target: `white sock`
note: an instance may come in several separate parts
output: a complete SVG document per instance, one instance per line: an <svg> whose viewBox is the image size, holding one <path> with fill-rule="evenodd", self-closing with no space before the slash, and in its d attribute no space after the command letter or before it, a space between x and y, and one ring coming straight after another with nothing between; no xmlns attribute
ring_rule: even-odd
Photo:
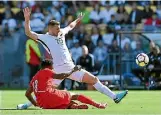
<svg viewBox="0 0 161 115"><path fill-rule="evenodd" d="M28 108L32 106L32 103L30 102L24 103L27 105L27 109ZM34 96L33 97L33 98L36 102L36 97Z"/></svg>
<svg viewBox="0 0 161 115"><path fill-rule="evenodd" d="M24 103L27 105L27 109L28 108L32 106L32 103L30 102Z"/></svg>
<svg viewBox="0 0 161 115"><path fill-rule="evenodd" d="M99 80L97 83L93 85L97 90L98 91L108 96L112 99L115 99L116 98L116 94L110 90L107 86L103 85Z"/></svg>

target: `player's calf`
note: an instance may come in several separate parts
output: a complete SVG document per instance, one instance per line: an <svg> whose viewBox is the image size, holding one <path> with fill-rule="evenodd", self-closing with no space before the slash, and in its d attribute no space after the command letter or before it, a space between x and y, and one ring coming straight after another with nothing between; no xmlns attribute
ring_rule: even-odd
<svg viewBox="0 0 161 115"><path fill-rule="evenodd" d="M88 109L88 106L85 104L77 105L79 104L74 104L70 106L70 109Z"/></svg>

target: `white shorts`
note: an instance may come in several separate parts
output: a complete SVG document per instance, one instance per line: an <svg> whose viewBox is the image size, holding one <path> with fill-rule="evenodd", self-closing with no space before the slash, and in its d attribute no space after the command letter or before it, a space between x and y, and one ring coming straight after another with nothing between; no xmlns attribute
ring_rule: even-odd
<svg viewBox="0 0 161 115"><path fill-rule="evenodd" d="M54 66L53 64L54 71L58 74L63 73L67 73L71 72L74 67L75 67L74 63L70 61L71 62L66 63L62 65L58 65L60 66L56 65Z"/></svg>
<svg viewBox="0 0 161 115"><path fill-rule="evenodd" d="M79 71L77 71L71 74L68 78L79 82L82 82L83 77L86 71L87 70L82 69ZM56 87L60 85L60 83L64 80L54 79L53 80L53 85Z"/></svg>

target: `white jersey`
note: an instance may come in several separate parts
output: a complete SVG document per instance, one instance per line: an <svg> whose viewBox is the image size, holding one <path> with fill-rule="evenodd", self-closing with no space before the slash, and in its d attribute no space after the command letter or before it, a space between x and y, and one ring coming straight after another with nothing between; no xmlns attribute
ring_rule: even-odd
<svg viewBox="0 0 161 115"><path fill-rule="evenodd" d="M67 27L63 29L60 29L60 32L57 37L55 36L49 35L48 33L46 34L36 34L38 35L38 39L39 39L45 43L48 47L52 56L53 60L53 67L56 73L64 73L69 72L74 68L74 64L71 57L70 53L66 45L65 38L65 34L67 34L70 29Z"/></svg>

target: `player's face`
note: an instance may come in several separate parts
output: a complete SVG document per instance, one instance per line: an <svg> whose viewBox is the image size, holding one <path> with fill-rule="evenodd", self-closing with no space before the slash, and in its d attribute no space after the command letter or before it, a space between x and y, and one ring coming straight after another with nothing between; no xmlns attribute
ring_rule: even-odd
<svg viewBox="0 0 161 115"><path fill-rule="evenodd" d="M55 36L58 36L58 34L60 31L60 25L56 25L54 26L53 26L50 28L52 32Z"/></svg>

